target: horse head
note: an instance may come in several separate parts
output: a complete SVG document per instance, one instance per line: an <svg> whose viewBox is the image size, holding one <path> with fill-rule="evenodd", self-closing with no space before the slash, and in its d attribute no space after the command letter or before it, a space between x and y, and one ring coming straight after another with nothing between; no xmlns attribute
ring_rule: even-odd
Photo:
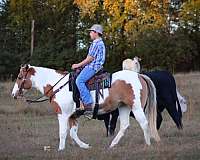
<svg viewBox="0 0 200 160"><path fill-rule="evenodd" d="M123 70L131 70L139 73L140 71L140 65L139 61L141 61L141 59L137 57L132 58L134 59L127 59L123 61L122 66Z"/></svg>
<svg viewBox="0 0 200 160"><path fill-rule="evenodd" d="M177 90L177 95L181 108L182 113L183 113L187 111L187 101L184 96L182 96L179 92L177 88L176 92Z"/></svg>
<svg viewBox="0 0 200 160"><path fill-rule="evenodd" d="M23 96L25 90L28 90L32 88L32 84L31 77L32 76L36 73L35 72L34 68L30 67L30 65L26 64L25 65L21 65L20 70L15 83L13 88L12 93L13 98L17 99L19 96Z"/></svg>

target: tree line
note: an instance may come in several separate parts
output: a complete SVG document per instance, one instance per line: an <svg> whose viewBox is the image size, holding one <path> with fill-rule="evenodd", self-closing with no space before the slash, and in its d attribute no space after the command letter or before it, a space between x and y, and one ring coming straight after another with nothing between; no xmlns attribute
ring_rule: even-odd
<svg viewBox="0 0 200 160"><path fill-rule="evenodd" d="M161 69L166 69L173 72L199 70L200 68L200 48L199 44L200 40L200 0L183 1L175 0L170 2L167 0L143 0L139 1L127 0L118 0L116 1L106 0L38 0L2 0L0 3L0 75L1 79L5 79L12 74L14 78L18 71L20 64L27 63L34 65L66 70L70 70L72 63L78 62L86 56L90 41L87 29L94 23L101 23L104 27L104 34L103 38L105 42L107 51L105 68L112 72L120 69L123 59L138 56L142 59L142 65L144 70ZM33 56L30 55L31 37L31 21L35 19L34 42Z"/></svg>

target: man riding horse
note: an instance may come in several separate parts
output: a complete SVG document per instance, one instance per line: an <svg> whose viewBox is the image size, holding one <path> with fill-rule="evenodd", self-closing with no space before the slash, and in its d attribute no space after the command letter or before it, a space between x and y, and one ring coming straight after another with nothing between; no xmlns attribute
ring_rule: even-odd
<svg viewBox="0 0 200 160"><path fill-rule="evenodd" d="M103 32L103 28L102 26L98 24L95 24L89 29L90 33L90 37L93 41L90 46L89 49L88 55L87 56L84 60L77 64L73 64L72 67L72 69L83 68L76 80L76 84L80 93L80 98L82 102L83 106L79 108L76 109L78 110L83 109L83 107L85 111L91 111L92 109L93 100L90 94L90 92L86 85L86 82L92 77L102 68L105 61L105 53L106 55L105 47L104 43L101 37L102 37Z"/></svg>
<svg viewBox="0 0 200 160"><path fill-rule="evenodd" d="M151 145L150 138L152 137L158 142L160 139L156 127L156 118L157 114L156 109L156 91L152 81L146 76L137 74L138 73L126 70L123 70L112 73L112 82L110 88L105 88L102 95L99 99L99 107L97 115L105 114L119 108L120 125L120 129L116 137L111 141L110 148L116 146L124 135L126 130L130 126L129 115L132 111L143 132L146 145ZM17 99L21 95L22 97L25 90L29 90L33 87L39 90L44 95L48 97L51 105L59 109L57 113L59 124L59 144L58 151L65 149L66 136L69 132L73 140L82 148L90 148L89 144L82 142L77 134L78 130L78 123L76 115L74 116L75 111L75 106L73 98L73 94L70 90L70 81L72 80L69 73L63 75L55 70L48 68L29 65L26 64L20 67L20 71L17 79L12 91L12 96ZM105 60L105 47L101 37L103 29L100 25L95 25L90 29L90 35L93 41L86 59L77 64L73 64L71 68L75 69L79 67L84 67L77 79L76 82L80 91L81 99L87 108L84 110L91 110L93 99L98 99L98 97L94 94L90 94L85 84L89 79L99 72ZM97 105L97 101L95 100L94 112ZM97 78L97 89L99 84L99 78ZM144 112L144 105L146 108L146 112ZM40 96L36 101L40 99ZM100 78L101 80L105 78Z"/></svg>

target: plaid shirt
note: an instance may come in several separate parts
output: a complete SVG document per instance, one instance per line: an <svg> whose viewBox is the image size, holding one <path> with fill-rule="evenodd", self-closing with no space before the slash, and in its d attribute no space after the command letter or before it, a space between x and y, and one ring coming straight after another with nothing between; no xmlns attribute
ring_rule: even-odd
<svg viewBox="0 0 200 160"><path fill-rule="evenodd" d="M94 40L90 46L88 55L93 56L91 57L95 57L93 58L95 59L84 67L89 67L95 69L93 70L97 71L101 68L102 68L103 65L105 61L105 47L104 43L101 38Z"/></svg>

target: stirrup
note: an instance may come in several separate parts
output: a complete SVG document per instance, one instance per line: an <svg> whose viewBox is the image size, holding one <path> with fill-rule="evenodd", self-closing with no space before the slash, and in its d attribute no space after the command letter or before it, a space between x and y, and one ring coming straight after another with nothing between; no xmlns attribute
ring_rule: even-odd
<svg viewBox="0 0 200 160"><path fill-rule="evenodd" d="M84 105L82 101L80 99L80 108L75 109L78 110L82 110L89 111L93 111L93 109L92 104L88 105Z"/></svg>
<svg viewBox="0 0 200 160"><path fill-rule="evenodd" d="M85 110L79 110L81 109L77 110L70 116L73 118L78 118L83 115L84 115Z"/></svg>

